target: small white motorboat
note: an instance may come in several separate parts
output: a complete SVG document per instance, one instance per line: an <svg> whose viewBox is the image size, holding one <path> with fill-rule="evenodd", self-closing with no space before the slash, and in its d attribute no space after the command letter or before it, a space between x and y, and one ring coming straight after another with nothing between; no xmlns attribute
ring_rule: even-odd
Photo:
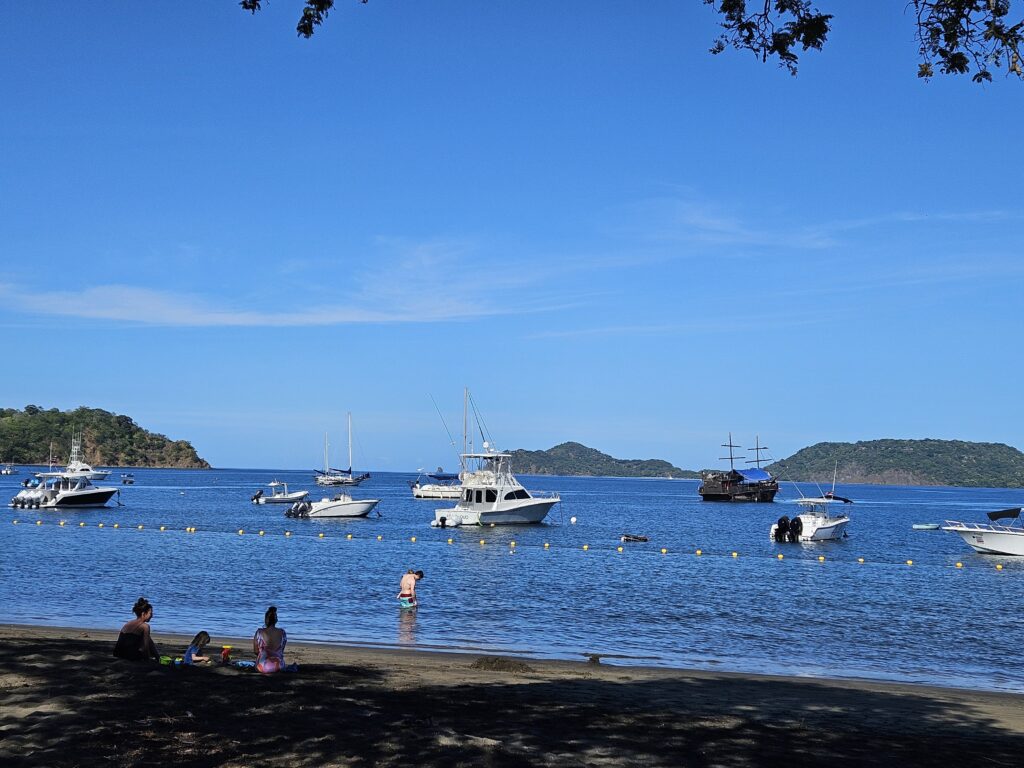
<svg viewBox="0 0 1024 768"><path fill-rule="evenodd" d="M853 503L848 500L832 495L827 495L822 497L797 499L801 511L790 519L784 515L770 528L770 539L777 542L811 542L835 540L843 538L850 518L844 514L834 514L829 507L838 501L842 503Z"/></svg>
<svg viewBox="0 0 1024 768"><path fill-rule="evenodd" d="M319 501L297 501L285 513L286 517L299 518L362 518L367 517L380 501L379 499L356 500L346 493L342 493L329 498L324 498Z"/></svg>
<svg viewBox="0 0 1024 768"><path fill-rule="evenodd" d="M436 472L425 475L427 481L424 481L424 475L418 476L410 485L413 497L419 499L459 499L462 492L460 474L445 473L440 466Z"/></svg>
<svg viewBox="0 0 1024 768"><path fill-rule="evenodd" d="M987 513L988 518L994 523L998 520L1010 519L1011 523L1006 525L979 523L967 523L948 519L942 530L956 533L978 553L1017 556L1024 556L1024 525L1021 524L1020 515L1022 508L1018 507Z"/></svg>
<svg viewBox="0 0 1024 768"><path fill-rule="evenodd" d="M290 492L286 483L275 480L268 484L272 492L268 495L259 489L251 498L252 503L259 504L270 504L274 503L291 504L304 499L308 496L309 492L305 490Z"/></svg>
<svg viewBox="0 0 1024 768"><path fill-rule="evenodd" d="M11 463L6 463L0 470L0 475L14 475L18 473L18 469L17 471Z"/></svg>

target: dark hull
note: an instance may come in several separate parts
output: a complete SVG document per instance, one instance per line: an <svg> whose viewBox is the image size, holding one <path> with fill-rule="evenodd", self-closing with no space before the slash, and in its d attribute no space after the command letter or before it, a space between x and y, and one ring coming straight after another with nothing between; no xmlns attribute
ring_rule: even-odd
<svg viewBox="0 0 1024 768"><path fill-rule="evenodd" d="M93 492L92 493L72 496L59 499L53 506L60 507L87 507L104 506L117 491L115 489Z"/></svg>
<svg viewBox="0 0 1024 768"><path fill-rule="evenodd" d="M729 491L719 490L715 491L702 489L698 491L704 501L772 503L779 488L773 488L745 489L737 489Z"/></svg>

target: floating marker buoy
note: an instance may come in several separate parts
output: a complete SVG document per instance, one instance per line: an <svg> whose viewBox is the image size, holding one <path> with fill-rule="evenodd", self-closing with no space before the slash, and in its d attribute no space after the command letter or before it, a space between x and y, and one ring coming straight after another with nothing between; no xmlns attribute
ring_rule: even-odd
<svg viewBox="0 0 1024 768"><path fill-rule="evenodd" d="M86 525L87 524L83 521L79 523L79 527L85 527Z"/></svg>
<svg viewBox="0 0 1024 768"><path fill-rule="evenodd" d="M570 519L570 523L574 525L576 524L577 520L578 519L574 516L573 515Z"/></svg>
<svg viewBox="0 0 1024 768"><path fill-rule="evenodd" d="M347 539L350 540L353 538L352 534L350 533L349 532L346 536Z"/></svg>
<svg viewBox="0 0 1024 768"><path fill-rule="evenodd" d="M12 522L12 524L18 524L19 521L16 519L15 518Z"/></svg>
<svg viewBox="0 0 1024 768"><path fill-rule="evenodd" d="M548 542L545 542L544 545L544 549L549 549L550 545Z"/></svg>
<svg viewBox="0 0 1024 768"><path fill-rule="evenodd" d="M818 556L818 560L819 562L823 562L825 561L825 557L823 556Z"/></svg>
<svg viewBox="0 0 1024 768"><path fill-rule="evenodd" d="M515 548L516 547L516 543L513 539L511 542L510 540L510 546L511 548Z"/></svg>
<svg viewBox="0 0 1024 768"><path fill-rule="evenodd" d="M37 527L38 526L42 525L42 520L37 520L36 523ZM99 525L102 527L102 524Z"/></svg>
<svg viewBox="0 0 1024 768"><path fill-rule="evenodd" d="M325 534L321 532L321 533L318 534L318 537L322 539L323 538L325 537Z"/></svg>
<svg viewBox="0 0 1024 768"><path fill-rule="evenodd" d="M64 527L65 523L63 520L59 522L59 526L62 527Z"/></svg>
<svg viewBox="0 0 1024 768"><path fill-rule="evenodd" d="M956 568L962 568L963 566L962 562L957 562L955 565Z"/></svg>
<svg viewBox="0 0 1024 768"><path fill-rule="evenodd" d="M584 544L581 548L585 551L589 550L589 546L588 544Z"/></svg>
<svg viewBox="0 0 1024 768"><path fill-rule="evenodd" d="M667 548L663 548L660 550L663 555L667 554Z"/></svg>
<svg viewBox="0 0 1024 768"><path fill-rule="evenodd" d="M416 542L417 538L415 536L411 536L413 537L410 537L410 541L412 542Z"/></svg>
<svg viewBox="0 0 1024 768"><path fill-rule="evenodd" d="M996 567L996 570L1001 570L1003 569L1003 565L1002 564L998 564L994 567Z"/></svg>
<svg viewBox="0 0 1024 768"><path fill-rule="evenodd" d="M622 546L618 546L616 551L620 553L624 551L624 549Z"/></svg>
<svg viewBox="0 0 1024 768"><path fill-rule="evenodd" d="M139 524L139 528L140 532L142 530L142 526L140 525Z"/></svg>
<svg viewBox="0 0 1024 768"><path fill-rule="evenodd" d="M112 526L116 529L119 528L119 523L116 523Z"/></svg>
<svg viewBox="0 0 1024 768"><path fill-rule="evenodd" d="M238 532L239 535L243 535L244 533L244 529L239 529Z"/></svg>
<svg viewBox="0 0 1024 768"><path fill-rule="evenodd" d="M264 530L259 530L258 533L259 536L264 536L265 534Z"/></svg>
<svg viewBox="0 0 1024 768"><path fill-rule="evenodd" d="M495 523L491 522L493 523L490 523L490 527L495 527Z"/></svg>
<svg viewBox="0 0 1024 768"><path fill-rule="evenodd" d="M453 543L453 539L448 537L447 542L449 545Z"/></svg>
<svg viewBox="0 0 1024 768"><path fill-rule="evenodd" d="M100 522L98 525L99 528L103 528L104 527L104 523Z"/></svg>
<svg viewBox="0 0 1024 768"><path fill-rule="evenodd" d="M166 529L166 527L164 526L160 526L160 531L165 531Z"/></svg>
<svg viewBox="0 0 1024 768"><path fill-rule="evenodd" d="M780 554L777 555L777 559L781 560L784 559L784 555L780 553Z"/></svg>
<svg viewBox="0 0 1024 768"><path fill-rule="evenodd" d="M382 535L378 535L377 538L378 541L382 541L383 537Z"/></svg>
<svg viewBox="0 0 1024 768"><path fill-rule="evenodd" d="M734 551L730 554L733 558L737 558L738 556L738 552Z"/></svg>
<svg viewBox="0 0 1024 768"><path fill-rule="evenodd" d="M866 561L863 560L865 559L861 557L862 558L858 558L858 563L862 564Z"/></svg>
<svg viewBox="0 0 1024 768"><path fill-rule="evenodd" d="M285 531L284 535L289 538L292 534L292 532L290 531Z"/></svg>
<svg viewBox="0 0 1024 768"><path fill-rule="evenodd" d="M479 541L480 545L484 545L486 540L482 539Z"/></svg>
<svg viewBox="0 0 1024 768"><path fill-rule="evenodd" d="M702 551L701 549L697 549L695 553L698 556L702 555Z"/></svg>
<svg viewBox="0 0 1024 768"><path fill-rule="evenodd" d="M907 560L906 563L908 566L912 566L913 564L913 560Z"/></svg>

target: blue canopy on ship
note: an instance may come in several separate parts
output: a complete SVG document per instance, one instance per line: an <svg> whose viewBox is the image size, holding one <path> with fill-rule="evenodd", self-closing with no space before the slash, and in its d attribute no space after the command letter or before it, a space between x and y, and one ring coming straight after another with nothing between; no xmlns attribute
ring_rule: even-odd
<svg viewBox="0 0 1024 768"><path fill-rule="evenodd" d="M772 478L768 472L762 469L757 468L737 469L736 471L744 478L744 481L753 483L754 482L770 481Z"/></svg>

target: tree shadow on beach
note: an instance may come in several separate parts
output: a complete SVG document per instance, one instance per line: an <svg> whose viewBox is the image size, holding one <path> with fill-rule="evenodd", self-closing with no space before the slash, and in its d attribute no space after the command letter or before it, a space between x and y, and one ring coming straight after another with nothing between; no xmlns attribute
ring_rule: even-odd
<svg viewBox="0 0 1024 768"><path fill-rule="evenodd" d="M92 766L348 765L489 766L496 768L525 765L648 766L882 765L919 766L1020 765L1024 739L1020 732L1002 728L978 706L964 706L953 692L947 697L798 680L767 680L724 675L634 679L626 667L592 677L586 664L569 679L553 679L542 672L477 671L465 684L414 685L386 679L383 671L354 666L305 664L297 675L266 676L229 669L165 667L124 662L96 655L102 646L91 640L10 640L0 651L4 685L0 692L0 757L3 765ZM985 701L985 694L971 693L971 702Z"/></svg>

